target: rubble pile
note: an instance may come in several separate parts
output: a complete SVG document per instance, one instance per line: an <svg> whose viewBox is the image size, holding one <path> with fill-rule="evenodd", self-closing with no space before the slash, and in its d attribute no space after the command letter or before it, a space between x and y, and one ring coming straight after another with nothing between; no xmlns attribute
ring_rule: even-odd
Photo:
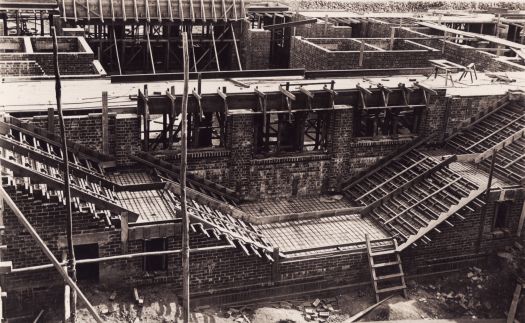
<svg viewBox="0 0 525 323"><path fill-rule="evenodd" d="M302 311L305 318L308 321L326 322L334 312L335 313L341 312L338 308L337 299L335 298L328 298L322 300L318 298L311 303L305 302L298 306L298 310Z"/></svg>
<svg viewBox="0 0 525 323"><path fill-rule="evenodd" d="M435 299L440 302L455 309L456 311L461 312L465 315L469 315L475 317L475 313L486 310L490 311L492 307L490 302L481 297L486 288L486 284L489 278L488 274L483 272L479 267L470 267L464 278L460 278L459 282L464 282L466 287L459 291L453 291L443 288L439 285L435 286L431 284L426 286L425 289L431 293L435 293ZM426 302L426 299L419 299L420 302Z"/></svg>

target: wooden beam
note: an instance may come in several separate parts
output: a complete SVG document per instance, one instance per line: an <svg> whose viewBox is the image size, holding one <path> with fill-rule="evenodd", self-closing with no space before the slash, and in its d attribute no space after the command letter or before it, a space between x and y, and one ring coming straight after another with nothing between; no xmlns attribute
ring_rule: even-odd
<svg viewBox="0 0 525 323"><path fill-rule="evenodd" d="M59 273L67 284L73 289L74 289L80 298L85 304L88 310L92 315L96 322L102 323L103 321L89 301L80 289L68 274L66 270L63 269L60 263L49 249L46 244L42 239L17 206L2 186L0 188L0 197L6 202L8 206L13 212L19 221L33 238L37 244Z"/></svg>
<svg viewBox="0 0 525 323"><path fill-rule="evenodd" d="M195 20L195 13L194 9L193 0L189 0L190 6L190 13L191 21L194 22L195 22L196 18Z"/></svg>
<svg viewBox="0 0 525 323"><path fill-rule="evenodd" d="M148 23L151 21L151 18L149 6L149 2L148 0L144 0L145 6L146 19ZM149 34L149 31L148 32Z"/></svg>
<svg viewBox="0 0 525 323"><path fill-rule="evenodd" d="M102 0L99 0L99 17L102 23L104 23L103 8L102 4Z"/></svg>
<svg viewBox="0 0 525 323"><path fill-rule="evenodd" d="M204 5L204 1L202 0L200 0L201 13L201 17L202 21L206 21L206 17Z"/></svg>
<svg viewBox="0 0 525 323"><path fill-rule="evenodd" d="M145 32L147 40L147 46L150 58L153 74L156 74L155 65L155 63L152 50L150 38L149 36L150 26L148 23L146 23L145 28ZM147 3L147 0L146 1Z"/></svg>
<svg viewBox="0 0 525 323"><path fill-rule="evenodd" d="M232 24L230 27L231 29L233 41L235 51L238 64L239 70L243 71L242 70L242 66L239 53L237 42L234 30L234 26Z"/></svg>
<svg viewBox="0 0 525 323"><path fill-rule="evenodd" d="M112 21L115 22L115 15L114 4L113 0L110 0L110 9L112 17Z"/></svg>
<svg viewBox="0 0 525 323"><path fill-rule="evenodd" d="M133 0L134 10L135 17L135 21L138 23L139 22L138 15L137 0Z"/></svg>
<svg viewBox="0 0 525 323"><path fill-rule="evenodd" d="M190 251L189 240L189 221L187 209L186 192L186 182L187 144L187 110L188 98L189 76L189 60L188 41L187 32L182 32L183 48L183 58L184 84L182 102L182 106L181 121L182 125L181 140L181 158L180 165L181 169L179 183L180 181L180 192L182 227L182 263L183 285L183 323L189 323L190 315L190 276L189 255Z"/></svg>
<svg viewBox="0 0 525 323"><path fill-rule="evenodd" d="M73 0L73 7L74 17L74 21L76 22L78 21L77 12L76 0Z"/></svg>
<svg viewBox="0 0 525 323"><path fill-rule="evenodd" d="M161 11L160 2L159 0L156 0L156 6L157 10L158 22L162 22L162 15Z"/></svg>
<svg viewBox="0 0 525 323"><path fill-rule="evenodd" d="M113 30L113 37L115 50L116 54L118 70L119 70L119 74L122 75L122 70L121 65L119 52L117 42L115 29L113 24L112 32ZM123 2L125 1L123 0L122 0Z"/></svg>
<svg viewBox="0 0 525 323"><path fill-rule="evenodd" d="M217 51L215 39L214 32L214 27L212 23L211 28L211 32L213 48L215 56L215 58L217 66L217 70L220 71L220 64L218 56L218 52Z"/></svg>
<svg viewBox="0 0 525 323"><path fill-rule="evenodd" d="M281 29L299 26L309 24L313 24L317 23L318 19L314 18L312 19L308 19L304 20L294 21L284 23L269 25L263 26L263 29L266 30Z"/></svg>
<svg viewBox="0 0 525 323"><path fill-rule="evenodd" d="M215 9L215 0L211 0L211 11L213 22L217 22L217 11Z"/></svg>
<svg viewBox="0 0 525 323"><path fill-rule="evenodd" d="M168 9L169 17L170 22L174 22L173 12L172 8L172 4L171 0L167 0L168 5ZM169 29L172 26L168 26Z"/></svg>
<svg viewBox="0 0 525 323"><path fill-rule="evenodd" d="M121 0L121 4L122 16L123 21L126 21L127 19L126 11L126 7L125 4L126 0Z"/></svg>

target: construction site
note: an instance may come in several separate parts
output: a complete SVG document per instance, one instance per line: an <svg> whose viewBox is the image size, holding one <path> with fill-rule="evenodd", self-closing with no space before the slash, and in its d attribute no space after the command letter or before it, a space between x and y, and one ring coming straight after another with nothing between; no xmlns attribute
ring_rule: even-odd
<svg viewBox="0 0 525 323"><path fill-rule="evenodd" d="M277 323L433 320L437 322L525 322L525 2L372 0L287 1L225 0L0 0L0 322L273 322Z"/></svg>

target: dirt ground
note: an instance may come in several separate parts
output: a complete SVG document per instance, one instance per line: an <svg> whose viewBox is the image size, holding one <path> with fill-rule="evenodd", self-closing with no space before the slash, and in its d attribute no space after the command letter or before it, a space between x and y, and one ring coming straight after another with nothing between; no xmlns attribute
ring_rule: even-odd
<svg viewBox="0 0 525 323"><path fill-rule="evenodd" d="M409 299L396 295L366 315L361 319L367 321L413 319L493 318L503 318L508 307L514 286L511 279L505 279L499 271L489 273L478 268L472 267L462 271L436 278L417 281L407 280ZM343 322L351 316L374 303L375 299L370 288L348 290L350 291L327 298L303 298L282 300L238 306L210 307L206 306L195 308L192 314L192 322L207 323L218 323L235 322L239 323L268 322L286 323L321 322L336 323ZM132 289L113 290L97 284L97 286L82 286L88 298L97 309L106 322L181 322L181 306L177 302L177 298L174 290L164 286L143 287L138 289L140 297L144 299L144 304L140 307L134 300ZM92 322L91 318L86 308L81 308L78 313L80 322ZM51 312L46 313L44 318L45 322L60 322L59 314ZM115 294L114 302L110 300L110 294Z"/></svg>

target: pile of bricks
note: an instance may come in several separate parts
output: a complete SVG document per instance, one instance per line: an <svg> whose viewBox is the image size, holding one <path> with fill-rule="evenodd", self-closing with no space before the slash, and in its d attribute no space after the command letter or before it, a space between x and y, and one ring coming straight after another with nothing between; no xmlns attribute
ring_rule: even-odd
<svg viewBox="0 0 525 323"><path fill-rule="evenodd" d="M333 313L336 313L340 311L333 306L337 307L337 298L329 298L322 300L318 298L311 303L303 303L298 309L302 309L304 316L307 321L316 321L321 323L327 321Z"/></svg>

